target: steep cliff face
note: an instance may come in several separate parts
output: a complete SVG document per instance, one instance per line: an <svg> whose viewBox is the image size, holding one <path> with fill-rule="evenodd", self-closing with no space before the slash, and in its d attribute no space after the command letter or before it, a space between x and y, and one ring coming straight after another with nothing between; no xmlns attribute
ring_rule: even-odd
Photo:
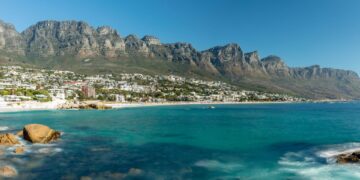
<svg viewBox="0 0 360 180"><path fill-rule="evenodd" d="M145 57L149 55L149 48L147 44L136 36L134 35L130 35L125 38L126 49L125 47L125 49L128 54L133 55L140 55L145 56Z"/></svg>
<svg viewBox="0 0 360 180"><path fill-rule="evenodd" d="M274 56L269 56L262 59L261 62L265 69L267 73L271 75L283 77L287 77L291 75L290 71L291 71L287 65L282 61L280 57Z"/></svg>
<svg viewBox="0 0 360 180"><path fill-rule="evenodd" d="M26 45L26 52L28 55L49 56L78 55L85 56L96 55L96 50L99 46L95 38L95 32L89 25L84 22L68 21L61 22L53 21L42 21L30 27L23 32L22 31L22 36L24 37Z"/></svg>
<svg viewBox="0 0 360 180"><path fill-rule="evenodd" d="M269 56L261 59L257 51L245 53L238 44L233 43L222 46L218 46L202 51L198 51L188 43L163 43L157 38L153 36L145 36L141 39L132 34L122 38L117 31L107 26L94 28L82 21L41 21L19 34L11 24L0 21L0 52L10 53L27 58L44 59L48 61L54 60L47 67L51 68L53 64L63 67L69 67L72 62L67 60L62 62L56 62L62 58L66 59L70 57L99 59L98 63L85 64L87 68L112 70L122 67L121 60L128 59L134 59L147 60L148 66L137 61L135 69L147 69L153 71L160 67L167 68L166 71L187 74L193 71L216 78L224 79L245 87L260 87L266 90L278 91L309 97L321 98L325 97L334 98L360 98L360 80L356 72L327 68L321 68L317 65L303 68L292 68L287 66L279 56ZM101 67L104 62L99 60L111 60L111 67ZM153 59L164 63L158 66L151 65ZM181 69L179 65L186 65L187 69Z"/></svg>
<svg viewBox="0 0 360 180"><path fill-rule="evenodd" d="M4 22L0 20L0 50L4 50L8 52L11 52L20 54L24 54L25 42L24 44L23 38L16 30L14 26L10 24Z"/></svg>
<svg viewBox="0 0 360 180"><path fill-rule="evenodd" d="M125 42L118 34L116 30L106 26L95 29L90 26L85 22L69 21L57 22L59 21L42 21L30 27L23 32L21 34L25 41L26 47L26 55L45 56L45 57L52 56L74 55L82 57L102 56L109 57L115 57L125 52Z"/></svg>
<svg viewBox="0 0 360 180"><path fill-rule="evenodd" d="M125 54L125 43L123 39L119 36L118 32L110 27L106 26L101 27L97 28L96 32L96 36L97 43L99 46L98 50L96 54L100 54L106 57L116 57L122 54Z"/></svg>

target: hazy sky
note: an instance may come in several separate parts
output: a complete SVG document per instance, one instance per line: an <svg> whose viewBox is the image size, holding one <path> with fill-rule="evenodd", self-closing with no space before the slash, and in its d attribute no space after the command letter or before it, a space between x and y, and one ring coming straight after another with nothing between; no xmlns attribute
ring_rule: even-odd
<svg viewBox="0 0 360 180"><path fill-rule="evenodd" d="M130 0L126 1L116 0L37 0L32 1L22 0L2 0L0 8L0 19L13 24L20 31L41 20L83 20L93 26L108 25L118 30L121 36L125 36L129 34L135 34L141 37L146 34L154 35L160 38L162 42L189 42L200 51L216 45L222 45L232 42L238 43L244 51L258 50L262 57L272 54L282 57L286 63L292 66L305 66L316 64L323 66L350 69L360 73L360 0L229 0Z"/></svg>

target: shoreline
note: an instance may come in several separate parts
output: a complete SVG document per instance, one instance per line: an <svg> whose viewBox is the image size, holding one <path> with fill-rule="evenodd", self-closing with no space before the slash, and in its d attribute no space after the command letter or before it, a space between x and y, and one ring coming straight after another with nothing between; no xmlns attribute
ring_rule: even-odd
<svg viewBox="0 0 360 180"><path fill-rule="evenodd" d="M137 107L145 107L164 106L170 106L189 105L228 105L255 104L276 104L295 103L303 103L301 102L281 101L272 101L274 102L268 101L255 101L253 102L173 102L153 103L106 103L104 104L111 107L114 109L126 108Z"/></svg>
<svg viewBox="0 0 360 180"><path fill-rule="evenodd" d="M100 102L107 106L111 107L113 109L131 108L138 107L144 107L167 106L191 105L238 105L261 104L278 104L312 103L327 103L348 102L352 101L336 100L315 100L313 101L303 101L305 102L297 101L260 101L238 102L150 102L138 103L140 102L128 103L105 102L97 101L83 101L86 102ZM58 100L60 101L44 102L37 102L31 101L12 103L8 103L0 105L0 113L11 112L33 111L52 110L67 110L65 109L59 109L59 106L67 102L68 101L64 101ZM75 109L67 109L70 110L77 110Z"/></svg>

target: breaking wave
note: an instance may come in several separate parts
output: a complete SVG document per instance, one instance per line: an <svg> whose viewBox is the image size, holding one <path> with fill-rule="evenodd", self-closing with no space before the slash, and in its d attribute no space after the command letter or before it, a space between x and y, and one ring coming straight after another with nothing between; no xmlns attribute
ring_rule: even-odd
<svg viewBox="0 0 360 180"><path fill-rule="evenodd" d="M360 143L346 143L344 144L340 144L317 147L307 150L296 152L287 152L279 159L278 163L280 166L279 171L290 173L303 178L310 179L360 179L360 165L356 164L350 164L342 165L336 164L336 155L353 151L360 150Z"/></svg>
<svg viewBox="0 0 360 180"><path fill-rule="evenodd" d="M5 131L9 130L9 127L5 126L0 126L0 131Z"/></svg>

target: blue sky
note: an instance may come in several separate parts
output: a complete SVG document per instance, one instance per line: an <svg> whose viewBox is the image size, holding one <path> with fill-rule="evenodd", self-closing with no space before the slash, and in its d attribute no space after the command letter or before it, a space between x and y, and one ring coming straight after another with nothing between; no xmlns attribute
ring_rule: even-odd
<svg viewBox="0 0 360 180"><path fill-rule="evenodd" d="M116 0L60 0L56 1L40 0L33 1L19 0L2 0L0 8L0 19L13 24L20 31L40 20L84 20L93 26L108 25L118 30L121 36L125 36L129 34L135 34L141 37L146 34L154 35L160 38L162 42L189 42L200 51L218 45L234 42L239 44L244 51L258 50L262 57L272 54L282 57L286 63L292 66L308 66L314 64L318 64L324 67L333 67L354 70L360 74L360 0L196 0L130 0L126 1Z"/></svg>

